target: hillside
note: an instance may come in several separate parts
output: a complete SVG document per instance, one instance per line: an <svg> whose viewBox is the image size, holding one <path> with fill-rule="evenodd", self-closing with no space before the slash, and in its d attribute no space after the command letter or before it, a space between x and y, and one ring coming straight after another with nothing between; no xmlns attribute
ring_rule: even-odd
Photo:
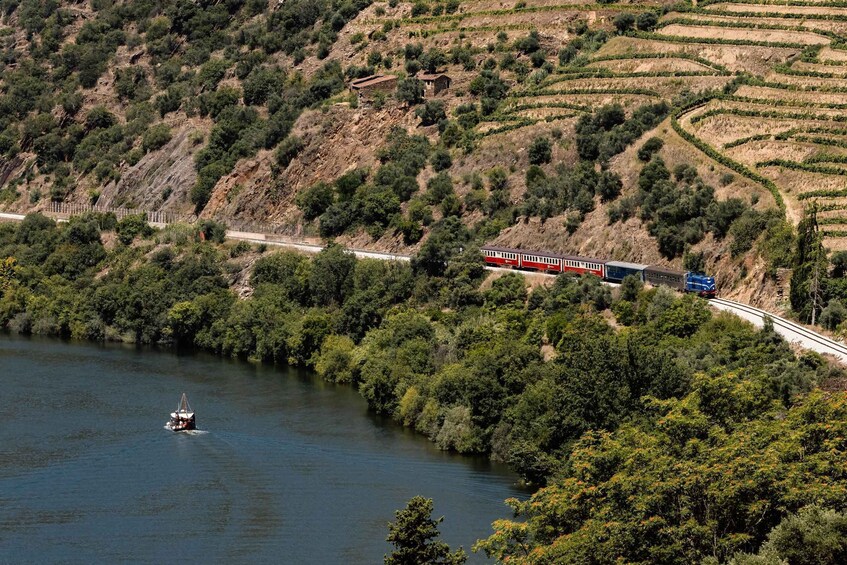
<svg viewBox="0 0 847 565"><path fill-rule="evenodd" d="M0 135L0 207L13 212L47 208L51 201L167 211L297 236L331 237L360 246L414 252L444 216L459 216L476 241L686 267L702 265L717 275L724 294L780 309L792 245L787 224L797 225L808 202L817 201L825 246L847 250L846 126L841 112L847 104L847 8L837 1L563 3L555 0L410 2L316 0L198 2L3 0ZM397 75L398 91L359 99L348 88L353 79L374 74ZM444 92L424 94L414 74L443 72L453 81Z"/></svg>

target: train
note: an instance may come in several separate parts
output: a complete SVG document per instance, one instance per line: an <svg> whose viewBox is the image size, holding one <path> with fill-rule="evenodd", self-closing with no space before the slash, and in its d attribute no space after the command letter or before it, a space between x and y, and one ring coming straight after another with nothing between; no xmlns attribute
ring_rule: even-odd
<svg viewBox="0 0 847 565"><path fill-rule="evenodd" d="M695 293L704 298L714 298L716 294L715 278L701 273L677 271L659 266L617 261L611 261L593 258L537 251L530 251L485 245L481 249L487 265L491 266L543 272L554 274L562 273L591 274L605 281L619 283L627 276L633 275L643 282L649 283L655 286L662 285L683 292Z"/></svg>

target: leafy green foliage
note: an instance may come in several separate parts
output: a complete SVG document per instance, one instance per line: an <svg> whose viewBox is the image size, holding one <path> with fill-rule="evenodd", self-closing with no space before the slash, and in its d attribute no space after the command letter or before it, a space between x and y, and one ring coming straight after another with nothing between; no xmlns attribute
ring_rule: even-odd
<svg viewBox="0 0 847 565"><path fill-rule="evenodd" d="M295 198L296 203L303 213L304 217L308 220L312 220L323 214L326 210L334 201L333 186L320 182L306 189L300 191Z"/></svg>
<svg viewBox="0 0 847 565"><path fill-rule="evenodd" d="M660 121L666 117L670 109L666 103L662 102L656 104L643 106L635 110L628 121L621 105L610 105L599 108L594 114L581 117L576 126L577 140L577 149L581 159L606 161L610 158L623 150L644 132L656 126Z"/></svg>
<svg viewBox="0 0 847 565"><path fill-rule="evenodd" d="M637 154L638 159L644 162L649 162L653 155L659 151L663 147L664 143L661 138L652 137L646 141L638 151Z"/></svg>
<svg viewBox="0 0 847 565"><path fill-rule="evenodd" d="M540 216L543 220L561 213L566 210L574 210L583 215L593 210L595 206L594 196L599 193L604 200L614 199L621 191L621 179L610 171L597 172L593 166L586 162L582 162L570 169L563 166L557 168L555 176L549 176L536 166L527 170L527 188L521 208L521 213L528 216Z"/></svg>
<svg viewBox="0 0 847 565"><path fill-rule="evenodd" d="M633 29L636 23L636 19L634 15L628 12L624 12L619 14L614 18L613 23L618 32L623 34Z"/></svg>
<svg viewBox="0 0 847 565"><path fill-rule="evenodd" d="M438 524L443 521L443 517L436 520L431 519L433 500L417 496L409 501L405 509L396 511L395 522L389 523L389 534L387 539L396 549L384 557L385 565L427 564L452 565L459 565L467 561L467 556L461 548L452 554L448 545L439 540Z"/></svg>
<svg viewBox="0 0 847 565"><path fill-rule="evenodd" d="M552 147L550 141L547 137L536 137L533 141L528 150L528 156L530 164L535 165L539 165L549 163L552 158Z"/></svg>
<svg viewBox="0 0 847 565"><path fill-rule="evenodd" d="M154 233L154 229L148 224L145 216L141 214L139 215L129 215L117 222L116 229L119 239L123 244L128 245L137 237L149 237Z"/></svg>
<svg viewBox="0 0 847 565"><path fill-rule="evenodd" d="M714 190L700 179L693 167L681 166L676 169L676 185L673 181L661 157L654 157L640 172L638 182L639 190L637 198L633 203L641 206L641 219L647 222L649 232L656 238L662 254L671 259L683 254L686 248L702 240L706 232L710 231L719 239L729 234L733 235L732 251L736 255L746 252L767 226L771 216L751 210L740 200L734 198L720 203L714 199Z"/></svg>
<svg viewBox="0 0 847 565"><path fill-rule="evenodd" d="M586 556L611 555L628 562L648 557L668 563L692 563L710 556L720 563L740 551L755 550L775 527L761 553L783 555L791 562L836 562L845 549L839 533L843 530L843 516L809 509L779 525L786 515L812 503L840 507L844 502L843 490L830 488L843 450L837 441L847 422L844 397L812 393L791 409L774 408L771 395L761 376L747 378L733 372L697 378L691 393L679 399L651 402L657 416L651 423L627 425L613 433L601 432L587 434L572 451L570 470L527 502L512 501L512 505L525 522L498 521L493 535L477 546L502 561L530 552L541 562L579 562ZM804 457L790 456L801 448ZM817 438L811 445L806 440L811 434Z"/></svg>
<svg viewBox="0 0 847 565"><path fill-rule="evenodd" d="M409 78L401 79L398 83L395 95L398 101L402 102L410 106L417 105L423 101L424 91L424 86L422 81L413 77Z"/></svg>
<svg viewBox="0 0 847 565"><path fill-rule="evenodd" d="M802 508L798 513L787 516L771 530L766 541L757 554L759 561L753 561L752 556L735 554L731 563L740 565L748 560L759 563L769 561L802 565L812 564L833 565L844 562L847 558L847 544L844 539L847 528L847 517L842 513L823 509L815 504Z"/></svg>
<svg viewBox="0 0 847 565"><path fill-rule="evenodd" d="M169 127L164 124L156 124L145 132L142 139L142 147L145 152L158 150L171 140L171 132Z"/></svg>
<svg viewBox="0 0 847 565"><path fill-rule="evenodd" d="M421 125L426 126L437 124L446 119L445 106L443 101L439 100L428 100L423 107L418 108L415 113L417 117L421 119Z"/></svg>
<svg viewBox="0 0 847 565"><path fill-rule="evenodd" d="M470 93L481 98L481 110L483 115L487 115L493 113L501 101L505 98L508 91L508 85L500 78L499 74L491 70L482 70L480 74L471 81L469 88Z"/></svg>

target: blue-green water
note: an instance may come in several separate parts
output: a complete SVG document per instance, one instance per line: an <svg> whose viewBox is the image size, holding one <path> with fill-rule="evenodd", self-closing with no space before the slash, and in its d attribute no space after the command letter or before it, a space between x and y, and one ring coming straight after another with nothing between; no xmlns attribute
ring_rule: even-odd
<svg viewBox="0 0 847 565"><path fill-rule="evenodd" d="M225 360L202 354L183 355L116 346L81 345L0 335L0 562L100 563L104 561L162 563L183 559L209 563L379 563L389 547L384 540L392 513L417 493L435 499L435 516L446 516L441 528L447 542L467 548L489 533L492 520L510 515L503 499L525 496L508 470L483 460L442 453L425 439L368 413L364 402L351 387L328 385L306 373ZM203 434L174 434L162 428L182 392L187 392ZM472 554L471 561L482 561L484 557Z"/></svg>

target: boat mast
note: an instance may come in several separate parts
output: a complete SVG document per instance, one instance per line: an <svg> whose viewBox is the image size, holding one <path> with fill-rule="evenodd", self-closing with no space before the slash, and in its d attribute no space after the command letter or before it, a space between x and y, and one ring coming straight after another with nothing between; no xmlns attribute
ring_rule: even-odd
<svg viewBox="0 0 847 565"><path fill-rule="evenodd" d="M190 408L188 405L187 397L186 393L182 393L182 395L180 403L179 412L186 412L184 413L190 412Z"/></svg>

